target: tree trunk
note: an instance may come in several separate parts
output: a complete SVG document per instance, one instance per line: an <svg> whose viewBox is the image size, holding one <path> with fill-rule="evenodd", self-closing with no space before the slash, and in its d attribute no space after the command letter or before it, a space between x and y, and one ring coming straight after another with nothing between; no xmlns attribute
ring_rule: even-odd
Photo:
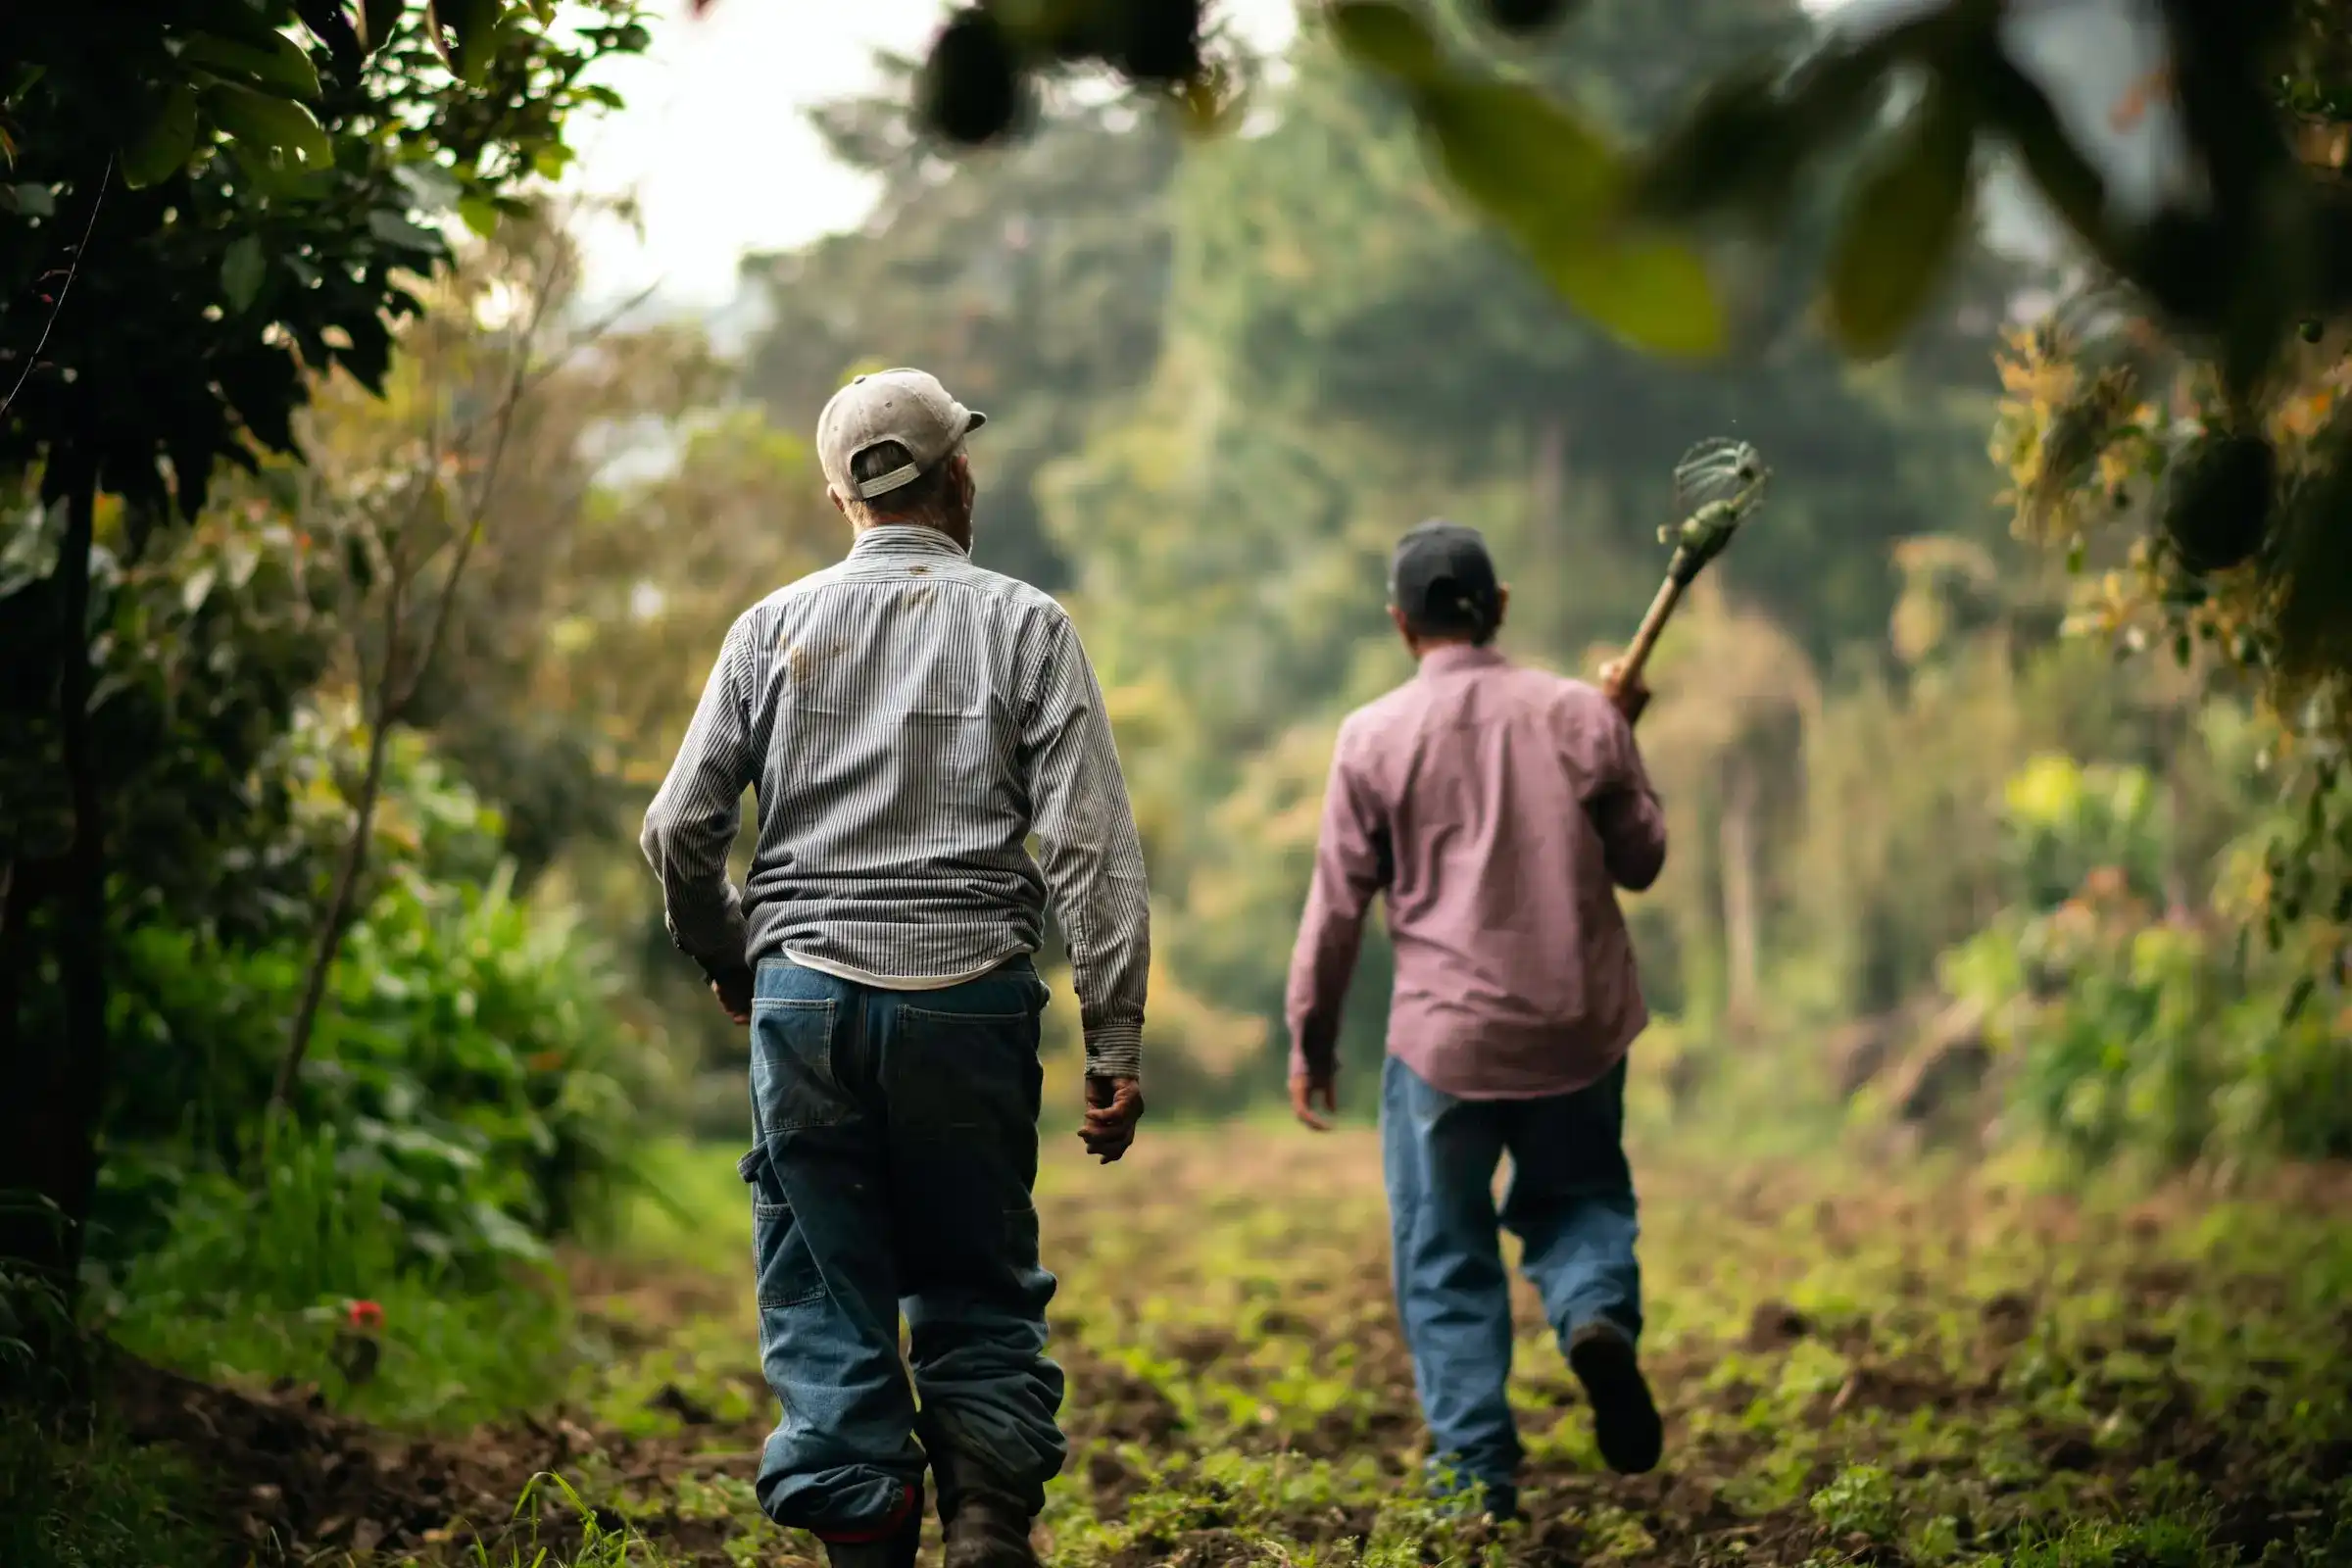
<svg viewBox="0 0 2352 1568"><path fill-rule="evenodd" d="M2162 870L2167 921L2184 925L2195 919L2190 898L2190 873L2185 854L2189 826L2180 760L2187 731L2186 713L2177 705L2167 711L2160 732L2164 749L2153 772L2165 795L2165 823L2167 832Z"/></svg>
<svg viewBox="0 0 2352 1568"><path fill-rule="evenodd" d="M356 905L359 885L365 873L374 815L384 775L392 721L388 713L379 712L370 727L368 750L350 835L319 931L271 1098L272 1115L289 1106L296 1077L307 1054L331 971Z"/></svg>
<svg viewBox="0 0 2352 1568"><path fill-rule="evenodd" d="M1565 427L1558 416L1544 416L1537 427L1529 485L1528 538L1527 555L1545 573L1557 573L1566 569L1571 557L1566 547L1563 522L1566 481ZM1547 640L1557 639L1569 628L1556 612L1540 619L1529 618L1525 625Z"/></svg>
<svg viewBox="0 0 2352 1568"><path fill-rule="evenodd" d="M27 1085L40 1081L43 1066L33 1059L31 1038L22 1018L24 976L31 964L32 916L37 904L33 866L12 861L5 867L4 886L0 886L0 1071L8 1082ZM37 1174L19 1161L29 1147L22 1140L34 1098L28 1093L0 1102L0 1258L32 1258L42 1248L24 1233L36 1222L33 1209L24 1206L39 1197Z"/></svg>
<svg viewBox="0 0 2352 1568"><path fill-rule="evenodd" d="M1759 912L1757 907L1755 829L1758 788L1754 765L1747 758L1735 756L1727 762L1719 826L1719 851L1727 970L1726 1022L1733 1035L1744 1033L1755 1021L1759 985Z"/></svg>
<svg viewBox="0 0 2352 1568"><path fill-rule="evenodd" d="M54 1039L35 1039L23 1030L20 1008L35 897L32 867L12 867L0 919L0 1032L14 1076L0 1102L0 1189L15 1200L0 1208L0 1253L43 1276L73 1298L98 1169L98 1125L107 1085L105 856L101 793L89 712L93 684L88 632L96 478L94 466L75 465L66 470L67 524L57 563L59 662L58 694L62 761L73 816L70 843L56 869L57 917L52 934L64 1027Z"/></svg>
<svg viewBox="0 0 2352 1568"><path fill-rule="evenodd" d="M1530 478L1530 543L1537 560L1555 566L1564 558L1559 550L1565 487L1565 428L1557 416L1544 417L1537 429L1533 466Z"/></svg>

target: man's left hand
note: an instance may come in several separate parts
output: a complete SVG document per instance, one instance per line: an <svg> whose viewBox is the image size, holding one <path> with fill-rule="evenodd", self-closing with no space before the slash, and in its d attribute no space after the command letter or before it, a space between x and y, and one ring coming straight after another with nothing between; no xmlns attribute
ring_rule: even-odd
<svg viewBox="0 0 2352 1568"><path fill-rule="evenodd" d="M753 1002L753 974L747 969L736 974L714 977L710 981L710 989L729 1018L739 1026L748 1025Z"/></svg>

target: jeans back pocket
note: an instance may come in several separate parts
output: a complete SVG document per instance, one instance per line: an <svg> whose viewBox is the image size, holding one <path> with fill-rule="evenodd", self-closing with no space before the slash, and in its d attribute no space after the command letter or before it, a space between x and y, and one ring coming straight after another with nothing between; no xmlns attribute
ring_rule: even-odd
<svg viewBox="0 0 2352 1568"><path fill-rule="evenodd" d="M855 1103L840 1081L834 1059L837 1007L833 998L757 998L753 1006L751 1073L756 1133L762 1138L799 1129L835 1125L855 1114Z"/></svg>

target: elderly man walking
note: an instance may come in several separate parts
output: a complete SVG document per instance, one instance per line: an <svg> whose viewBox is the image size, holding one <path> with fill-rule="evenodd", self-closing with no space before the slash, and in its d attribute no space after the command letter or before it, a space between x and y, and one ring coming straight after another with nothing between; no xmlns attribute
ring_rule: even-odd
<svg viewBox="0 0 2352 1568"><path fill-rule="evenodd" d="M1600 1453L1619 1472L1645 1472L1660 1458L1662 1425L1635 1354L1642 1322L1635 1198L1621 1136L1626 1053L1647 1018L1615 888L1645 889L1664 864L1664 820L1631 732L1647 693L1605 672L1602 689L1514 664L1493 646L1508 603L1480 535L1441 519L1408 532L1392 560L1391 615L1419 667L1414 680L1350 715L1339 732L1311 885L1289 977L1293 1108L1318 1131L1336 1104L1336 1047L1342 1004L1371 899L1384 895L1396 958L1380 1113L1393 1230L1395 1287L1441 1487L1513 1517L1522 1450L1505 1391L1514 1336L1497 1228L1510 1228L1524 1244L1523 1266L1592 1406ZM1512 1175L1498 1214L1493 1181L1506 1152Z"/></svg>
<svg viewBox="0 0 2352 1568"><path fill-rule="evenodd" d="M750 1025L754 1145L738 1167L752 1194L761 1362L783 1410L758 1470L757 1494L771 1519L815 1533L840 1568L905 1568L917 1554L926 1467L936 1482L949 1568L1035 1568L1030 1527L1067 1451L1056 1423L1064 1379L1045 1352L1054 1277L1041 1266L1035 1205L1044 987L1033 965L1049 893L1067 943L1085 1041L1087 1102L1080 1137L1104 1163L1122 1156L1144 1108L1138 1082L1150 942L1144 859L1096 677L1066 615L1048 595L970 562L974 485L963 443L985 421L919 369L858 376L820 415L816 446L831 497L856 531L846 560L765 597L732 625L671 771L649 809L642 844L662 884L670 935L702 967L729 1015ZM725 870L746 787L757 790L758 844L740 896Z"/></svg>

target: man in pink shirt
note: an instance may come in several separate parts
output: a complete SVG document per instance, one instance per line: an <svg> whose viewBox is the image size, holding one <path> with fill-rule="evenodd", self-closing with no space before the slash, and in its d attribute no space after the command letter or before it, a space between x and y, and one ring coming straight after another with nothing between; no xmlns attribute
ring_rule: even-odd
<svg viewBox="0 0 2352 1568"><path fill-rule="evenodd" d="M1480 534L1432 520L1406 534L1391 564L1391 614L1419 666L1417 678L1348 716L1339 734L1311 885L1289 977L1293 1104L1300 1120L1321 1131L1336 1102L1336 1048L1342 1005L1370 902L1383 895L1396 958L1381 1113L1397 1301L1432 1440L1433 1474L1444 1491L1482 1500L1497 1518L1515 1515L1521 1446L1505 1394L1513 1334L1498 1226L1521 1238L1523 1265L1592 1403L1600 1453L1620 1473L1646 1472L1660 1458L1663 1426L1635 1354L1642 1322L1635 1197L1621 1137L1625 1056L1648 1019L1615 889L1648 888L1665 860L1665 822L1631 731L1648 694L1605 671L1601 688L1513 664L1492 646L1508 603ZM1512 1177L1498 1213L1493 1177L1507 1152Z"/></svg>

